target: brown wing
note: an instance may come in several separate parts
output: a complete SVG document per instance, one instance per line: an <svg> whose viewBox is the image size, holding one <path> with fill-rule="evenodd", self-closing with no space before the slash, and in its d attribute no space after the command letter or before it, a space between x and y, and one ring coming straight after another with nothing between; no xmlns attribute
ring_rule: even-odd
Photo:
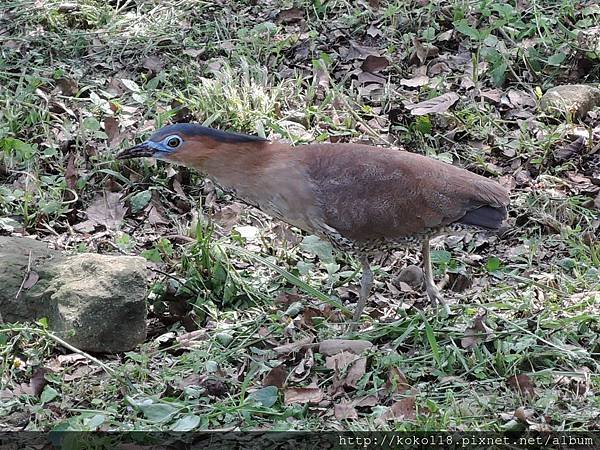
<svg viewBox="0 0 600 450"><path fill-rule="evenodd" d="M420 233L459 221L464 218L465 223L484 226L480 217L489 218L485 206L495 210L504 218L508 202L508 192L498 183L468 171L434 159L403 151L352 144L324 144L304 147L302 158L308 167L309 175L316 191L315 196L320 205L325 226L333 228L343 236L357 241L408 236Z"/></svg>

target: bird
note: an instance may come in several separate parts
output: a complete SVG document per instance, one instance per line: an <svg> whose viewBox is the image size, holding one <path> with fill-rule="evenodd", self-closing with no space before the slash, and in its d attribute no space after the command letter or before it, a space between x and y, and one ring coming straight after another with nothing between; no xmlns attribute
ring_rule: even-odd
<svg viewBox="0 0 600 450"><path fill-rule="evenodd" d="M442 234L449 234L466 226L487 230L498 230L507 216L510 192L496 181L440 160L404 150L353 143L318 143L293 146L284 142L247 134L225 131L192 123L177 123L162 127L142 143L116 153L116 159L149 157L195 169L243 202L259 209L273 217L330 242L335 249L358 256L362 269L359 296L352 319L354 328L359 322L373 285L373 274L369 262L375 253L421 243L425 291L435 309L440 305L446 314L450 311L434 280L431 263L430 238Z"/></svg>

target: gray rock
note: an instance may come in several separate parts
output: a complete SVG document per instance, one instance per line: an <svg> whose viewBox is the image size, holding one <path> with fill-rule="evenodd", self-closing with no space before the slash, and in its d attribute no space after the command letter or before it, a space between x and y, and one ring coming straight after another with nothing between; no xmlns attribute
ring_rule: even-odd
<svg viewBox="0 0 600 450"><path fill-rule="evenodd" d="M413 288L417 288L421 287L423 283L424 277L422 269L418 266L414 265L410 265L404 268L403 268L399 275L392 281L394 285L404 282Z"/></svg>
<svg viewBox="0 0 600 450"><path fill-rule="evenodd" d="M130 350L145 340L146 334L146 287L145 260L139 257L87 254L65 256L55 250L48 249L44 243L25 238L0 237L0 313L5 322L30 321L44 317L48 319L50 329L73 346L89 352L117 352Z"/></svg>
<svg viewBox="0 0 600 450"><path fill-rule="evenodd" d="M587 85L563 85L549 89L542 97L540 101L540 108L547 113L555 115L570 115L578 117L583 117L592 109L596 106L600 105L600 89Z"/></svg>

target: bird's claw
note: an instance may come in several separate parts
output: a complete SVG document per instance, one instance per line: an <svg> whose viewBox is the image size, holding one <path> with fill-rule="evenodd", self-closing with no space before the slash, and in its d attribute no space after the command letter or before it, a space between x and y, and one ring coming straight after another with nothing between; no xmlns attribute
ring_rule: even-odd
<svg viewBox="0 0 600 450"><path fill-rule="evenodd" d="M438 303L442 307L443 311L446 316L450 314L450 310L445 300L439 291L439 289L434 285L430 286L427 286L426 289L427 294L431 302L432 306L436 309L438 308Z"/></svg>

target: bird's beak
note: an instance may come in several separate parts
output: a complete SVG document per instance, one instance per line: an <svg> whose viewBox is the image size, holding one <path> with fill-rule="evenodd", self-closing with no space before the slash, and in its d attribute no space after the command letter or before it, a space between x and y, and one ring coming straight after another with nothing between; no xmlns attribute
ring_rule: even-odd
<svg viewBox="0 0 600 450"><path fill-rule="evenodd" d="M155 155L156 150L148 141L120 152L116 155L116 159L128 159L142 157L149 157Z"/></svg>

